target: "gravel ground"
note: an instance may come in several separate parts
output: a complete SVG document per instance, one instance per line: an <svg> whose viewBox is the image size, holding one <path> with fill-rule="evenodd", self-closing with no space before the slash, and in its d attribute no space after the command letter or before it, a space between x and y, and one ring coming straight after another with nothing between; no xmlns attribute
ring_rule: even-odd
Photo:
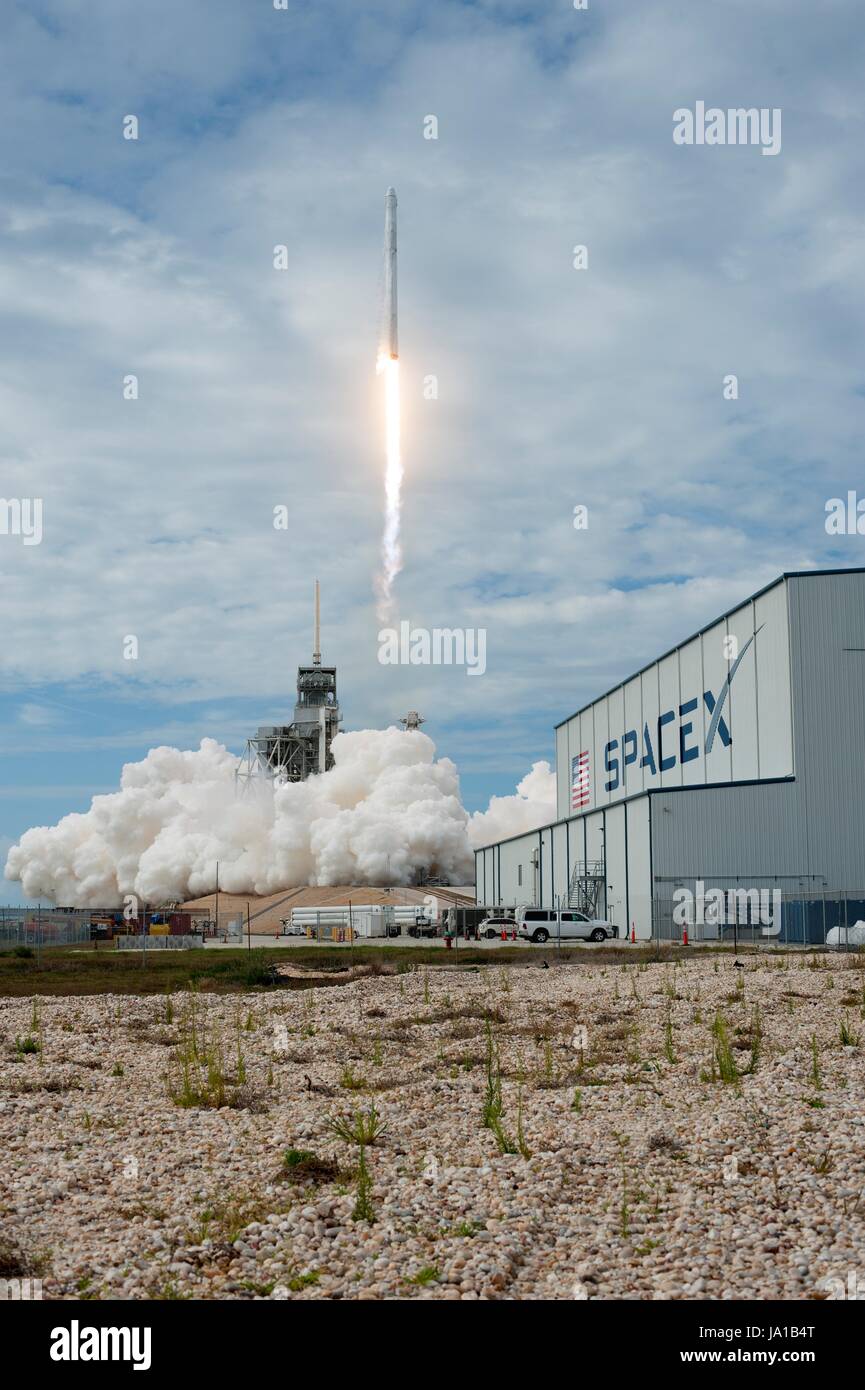
<svg viewBox="0 0 865 1390"><path fill-rule="evenodd" d="M865 1032L862 971L847 957L750 957L745 969L703 954L680 965L604 965L596 952L589 963L419 969L288 993L0 1000L0 1274L40 1274L45 1298L822 1299L856 1272L865 1289ZM333 1131L332 1120L369 1121L372 1112L383 1130L362 1150ZM285 1165L289 1149L316 1156Z"/></svg>

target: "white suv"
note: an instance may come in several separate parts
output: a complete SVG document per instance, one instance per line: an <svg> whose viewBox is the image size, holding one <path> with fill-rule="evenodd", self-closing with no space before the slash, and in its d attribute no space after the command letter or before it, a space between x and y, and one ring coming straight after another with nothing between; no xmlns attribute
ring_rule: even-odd
<svg viewBox="0 0 865 1390"><path fill-rule="evenodd" d="M515 929L515 920L510 917L491 915L483 919L478 925L478 937L490 940L500 937L504 930L509 936Z"/></svg>
<svg viewBox="0 0 865 1390"><path fill-rule="evenodd" d="M592 919L573 909L520 908L516 915L518 938L544 945L550 938L565 940L585 940L599 942L618 935L618 928L603 919Z"/></svg>

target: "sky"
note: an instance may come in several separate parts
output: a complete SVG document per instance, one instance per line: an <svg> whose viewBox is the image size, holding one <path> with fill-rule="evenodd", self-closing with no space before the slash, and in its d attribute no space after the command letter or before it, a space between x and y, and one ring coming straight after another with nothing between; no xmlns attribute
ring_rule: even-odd
<svg viewBox="0 0 865 1390"><path fill-rule="evenodd" d="M786 570L863 565L865 538L826 534L826 501L865 486L863 473L865 265L861 0L591 1L587 4L381 0L276 9L272 0L8 0L0 16L5 81L0 93L0 494L42 500L42 541L0 533L0 856L29 826L49 824L118 785L121 767L161 743L189 749L211 736L238 753L257 726L289 719L297 664L311 657L312 577L322 581L322 655L336 667L346 729L383 728L417 708L440 753L457 763L466 807L479 810L553 752L552 725ZM398 189L404 487L402 572L396 580L394 622L486 631L486 669L381 665L374 591L384 502L382 391L374 370L381 311L384 191ZM674 111L700 103L781 111L782 146L675 144ZM588 507L588 528L574 529L574 507ZM126 636L137 636L138 659L123 659ZM288 529L273 528L276 506L288 507ZM1 885L0 900L18 902L18 884ZM123 398L128 375L138 377L138 399ZM123 138L128 115L138 118L138 139Z"/></svg>

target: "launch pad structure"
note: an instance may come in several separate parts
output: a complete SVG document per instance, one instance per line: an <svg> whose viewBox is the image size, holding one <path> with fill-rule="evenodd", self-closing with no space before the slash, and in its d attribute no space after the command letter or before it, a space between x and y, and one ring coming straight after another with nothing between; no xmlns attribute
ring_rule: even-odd
<svg viewBox="0 0 865 1390"><path fill-rule="evenodd" d="M322 667L320 647L320 603L319 580L314 581L314 645L312 665L299 667L297 674L297 694L293 720L289 725L259 727L255 736L247 740L245 754L236 772L236 788L241 794L257 781L264 779L276 783L299 782L333 767L331 747L333 739L339 730L340 714L337 696L336 667Z"/></svg>

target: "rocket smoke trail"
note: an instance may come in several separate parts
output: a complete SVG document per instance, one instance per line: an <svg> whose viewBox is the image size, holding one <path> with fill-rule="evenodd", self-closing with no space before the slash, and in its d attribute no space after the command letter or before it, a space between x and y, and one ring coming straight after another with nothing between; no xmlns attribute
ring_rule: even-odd
<svg viewBox="0 0 865 1390"><path fill-rule="evenodd" d="M397 202L395 190L391 187L387 191L385 201L385 284L383 330L376 371L385 377L385 435L386 457L385 494L385 518L381 556L381 571L377 583L379 619L384 620L390 616L393 582L402 567L400 539L400 516L403 473L400 446L400 412L397 319L397 247L396 216Z"/></svg>

